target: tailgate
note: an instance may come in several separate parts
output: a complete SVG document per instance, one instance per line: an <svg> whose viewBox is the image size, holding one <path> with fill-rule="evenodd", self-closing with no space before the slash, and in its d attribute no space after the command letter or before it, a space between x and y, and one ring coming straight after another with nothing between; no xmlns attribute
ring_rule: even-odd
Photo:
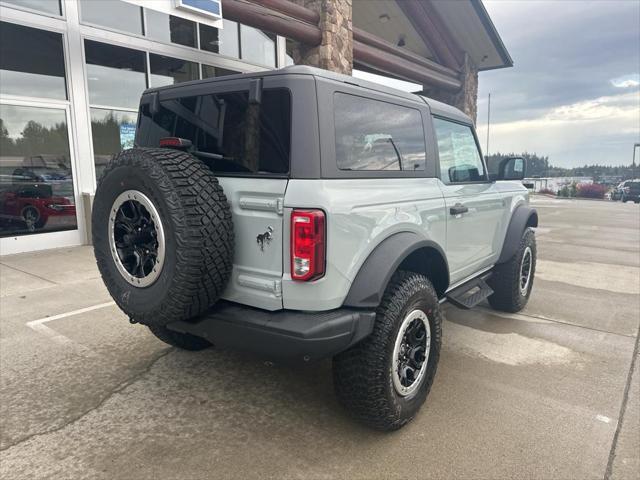
<svg viewBox="0 0 640 480"><path fill-rule="evenodd" d="M283 272L283 200L288 180L284 179L270 179L218 177L231 207L233 219L235 242L235 250L232 276L223 295L224 299L268 310L283 309L281 283Z"/></svg>

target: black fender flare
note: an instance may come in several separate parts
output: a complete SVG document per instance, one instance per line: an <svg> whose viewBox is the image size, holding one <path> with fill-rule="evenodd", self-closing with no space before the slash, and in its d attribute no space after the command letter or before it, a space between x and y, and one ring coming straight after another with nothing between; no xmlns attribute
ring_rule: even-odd
<svg viewBox="0 0 640 480"><path fill-rule="evenodd" d="M390 279L404 260L412 253L424 247L435 249L443 259L447 270L447 285L448 283L448 269L447 258L441 247L435 242L422 238L417 233L407 232L401 232L392 235L381 242L369 255L358 272L351 286L343 305L347 307L368 308L376 308L380 303Z"/></svg>
<svg viewBox="0 0 640 480"><path fill-rule="evenodd" d="M520 204L514 210L509 224L503 244L501 253L496 263L499 264L504 263L510 260L516 252L525 229L529 226L534 227L538 227L538 215L536 209L524 204Z"/></svg>

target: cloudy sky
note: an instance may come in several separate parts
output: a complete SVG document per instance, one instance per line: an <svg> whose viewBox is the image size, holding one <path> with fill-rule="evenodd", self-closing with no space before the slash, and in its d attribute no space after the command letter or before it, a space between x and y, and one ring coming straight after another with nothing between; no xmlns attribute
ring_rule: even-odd
<svg viewBox="0 0 640 480"><path fill-rule="evenodd" d="M552 164L567 167L594 163L619 165L631 163L633 143L640 142L640 0L484 0L485 5L514 61L514 68L481 72L478 103L478 131L482 146L486 150L487 96L491 91L490 152L516 152L527 151L549 156Z"/></svg>

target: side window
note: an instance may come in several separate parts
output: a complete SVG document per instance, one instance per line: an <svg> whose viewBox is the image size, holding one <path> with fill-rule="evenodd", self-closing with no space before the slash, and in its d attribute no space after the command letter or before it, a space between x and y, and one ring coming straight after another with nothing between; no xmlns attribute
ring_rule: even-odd
<svg viewBox="0 0 640 480"><path fill-rule="evenodd" d="M485 170L471 127L442 119L434 118L434 124L438 144L441 180L446 184L468 182L482 181L486 180Z"/></svg>
<svg viewBox="0 0 640 480"><path fill-rule="evenodd" d="M163 101L158 113L152 116L147 105L143 106L136 141L138 146L158 146L161 138L173 136L190 140L193 144L194 154L210 165L216 173L262 174L285 174L289 172L291 104L289 91L284 89L264 89L260 104L250 103L247 91L225 93L188 97Z"/></svg>
<svg viewBox="0 0 640 480"><path fill-rule="evenodd" d="M424 170L426 153L421 113L415 109L341 93L336 93L334 97L335 113L336 159L339 170L397 171L410 170Z"/></svg>

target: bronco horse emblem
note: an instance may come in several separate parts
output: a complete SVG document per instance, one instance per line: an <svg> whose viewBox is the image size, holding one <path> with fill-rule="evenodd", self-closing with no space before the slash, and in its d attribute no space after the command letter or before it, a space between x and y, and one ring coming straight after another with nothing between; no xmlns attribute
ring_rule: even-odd
<svg viewBox="0 0 640 480"><path fill-rule="evenodd" d="M257 235L256 239L261 251L264 252L264 248L265 244L269 245L272 239L273 228L271 226L267 226L267 231L261 234Z"/></svg>

